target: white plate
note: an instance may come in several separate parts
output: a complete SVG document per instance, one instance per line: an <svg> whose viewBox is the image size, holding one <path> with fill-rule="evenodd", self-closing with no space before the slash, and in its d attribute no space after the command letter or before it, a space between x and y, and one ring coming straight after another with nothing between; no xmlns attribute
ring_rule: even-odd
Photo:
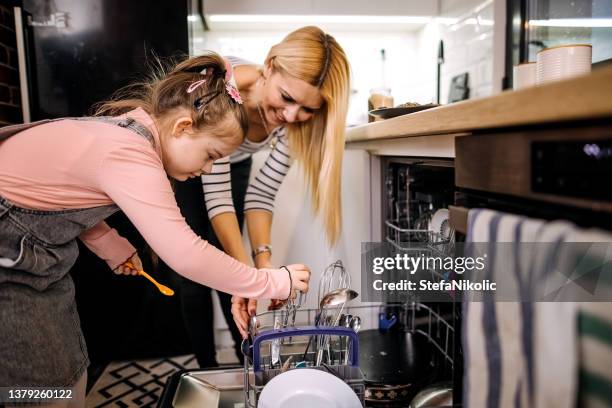
<svg viewBox="0 0 612 408"><path fill-rule="evenodd" d="M288 371L275 377L266 384L260 396L258 403L258 408L311 408L315 407L338 408L359 408L363 406L354 392L344 381L329 373L315 369L303 368Z"/></svg>
<svg viewBox="0 0 612 408"><path fill-rule="evenodd" d="M449 227L448 222L445 223L444 221L449 219L449 212L447 208L443 208L437 210L433 215L429 224L429 230L441 235L435 237L448 238L449 231Z"/></svg>

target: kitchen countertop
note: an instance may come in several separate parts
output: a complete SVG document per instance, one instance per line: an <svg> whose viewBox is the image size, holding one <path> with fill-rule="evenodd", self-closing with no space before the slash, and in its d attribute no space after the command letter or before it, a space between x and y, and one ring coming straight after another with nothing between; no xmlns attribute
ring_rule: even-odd
<svg viewBox="0 0 612 408"><path fill-rule="evenodd" d="M361 142L422 136L465 133L481 129L491 129L504 127L599 118L612 117L612 67L602 67L585 76L516 91L507 91L493 96L460 102L386 120L367 124L349 129L346 136L347 143Z"/></svg>

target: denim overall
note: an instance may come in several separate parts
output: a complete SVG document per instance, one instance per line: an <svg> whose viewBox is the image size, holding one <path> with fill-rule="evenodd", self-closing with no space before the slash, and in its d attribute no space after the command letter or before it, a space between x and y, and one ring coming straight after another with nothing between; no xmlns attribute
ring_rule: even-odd
<svg viewBox="0 0 612 408"><path fill-rule="evenodd" d="M84 231L120 209L114 204L90 208L53 211L43 211L21 208L0 196L0 386L42 386L68 387L76 383L88 366L89 361L76 307L74 285L69 271L75 262L78 254L76 238ZM144 126L129 118L121 119L110 117L85 117L72 120L99 121L119 126L133 131L155 144L153 137ZM29 128L51 122L51 120L0 128L0 142Z"/></svg>

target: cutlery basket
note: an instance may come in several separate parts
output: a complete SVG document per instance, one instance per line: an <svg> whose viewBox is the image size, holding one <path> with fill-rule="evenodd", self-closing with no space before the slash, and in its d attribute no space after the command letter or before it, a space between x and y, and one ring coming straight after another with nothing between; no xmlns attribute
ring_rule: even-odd
<svg viewBox="0 0 612 408"><path fill-rule="evenodd" d="M299 369L305 367L326 371L340 378L351 387L363 404L365 388L363 376L359 368L359 345L357 334L350 328L330 326L303 326L264 330L243 342L244 364L244 387L246 406L250 408L256 408L259 396L266 384L276 376L287 370ZM316 350L305 351L311 340L320 336L327 336L331 339L330 344L329 358L330 364L315 365L316 357ZM278 347L278 357L274 358L273 347ZM341 363L347 360L347 364Z"/></svg>

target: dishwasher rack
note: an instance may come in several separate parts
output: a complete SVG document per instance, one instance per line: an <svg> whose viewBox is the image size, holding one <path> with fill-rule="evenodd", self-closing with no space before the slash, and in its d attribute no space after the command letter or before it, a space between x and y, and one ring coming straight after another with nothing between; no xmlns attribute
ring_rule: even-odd
<svg viewBox="0 0 612 408"><path fill-rule="evenodd" d="M448 303L432 302L424 303L412 298L394 307L402 317L401 322L407 329L419 332L427 337L432 342L439 353L440 362L444 371L454 376L454 354L460 352L456 347L460 341L457 337L455 328L459 318L455 300L459 294L449 292L447 298ZM427 229L423 229L423 223L418 220L411 226L396 220L385 220L385 241L400 253L406 253L412 257L424 256L441 258L454 257L456 253L455 229L451 224L445 234ZM451 279L453 275L452 271L431 268L424 271L433 282Z"/></svg>
<svg viewBox="0 0 612 408"><path fill-rule="evenodd" d="M454 229L450 230L448 235L444 235L439 232L432 231L427 229L403 228L391 220L385 221L385 241L391 245L400 252L407 253L412 257L418 257L422 255L428 257L438 257L442 258L454 255L455 245L455 234ZM448 279L448 273L434 269L428 270L434 280Z"/></svg>
<svg viewBox="0 0 612 408"><path fill-rule="evenodd" d="M244 387L246 407L255 408L261 391L270 380L284 371L304 367L327 371L343 379L355 392L364 404L365 383L359 367L359 349L358 334L351 329L333 326L317 326L313 325L317 309L298 309L295 326L289 325L275 329L275 322L286 322L286 310L271 311L256 315L260 324L258 333L243 342L244 366ZM433 346L437 360L443 368L453 370L454 328L444 315L431 306L421 303L413 302L400 304L382 304L345 306L344 313L360 316L362 320L361 330L377 329L380 317L390 306L398 308L402 327L408 330L423 335ZM327 364L315 365L316 355L314 348L305 353L312 336L326 335L330 337L330 359ZM273 350L275 341L280 351L280 361L273 362Z"/></svg>

